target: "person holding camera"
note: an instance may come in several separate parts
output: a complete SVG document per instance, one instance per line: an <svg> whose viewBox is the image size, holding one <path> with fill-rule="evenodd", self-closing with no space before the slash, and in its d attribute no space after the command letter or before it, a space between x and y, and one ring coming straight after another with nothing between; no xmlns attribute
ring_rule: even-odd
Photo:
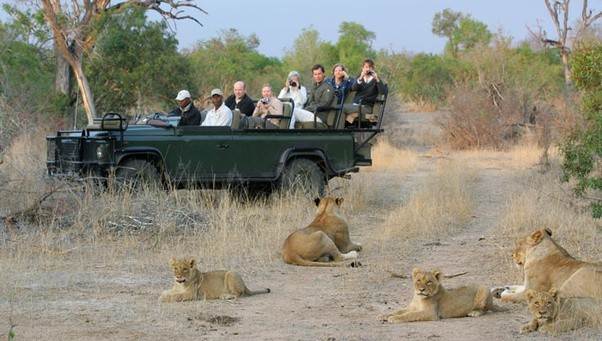
<svg viewBox="0 0 602 341"><path fill-rule="evenodd" d="M240 128L269 129L279 129L280 120L276 118L264 118L268 115L276 115L283 116L283 105L281 101L273 95L273 87L269 84L264 84L262 88L262 98L258 100L252 116L244 117L241 121L239 126Z"/></svg>
<svg viewBox="0 0 602 341"><path fill-rule="evenodd" d="M342 104L345 98L350 91L352 87L355 80L354 78L349 76L346 71L345 65L341 63L338 63L334 65L332 72L332 77L328 78L327 82L334 88L337 99L337 104Z"/></svg>
<svg viewBox="0 0 602 341"><path fill-rule="evenodd" d="M296 71L291 71L288 75L286 80L285 85L279 93L278 98L287 99L293 99L295 111L298 108L303 108L303 107L307 101L307 91L305 87L301 85L300 80L300 74ZM290 123L290 128L294 127L295 118L294 116Z"/></svg>
<svg viewBox="0 0 602 341"><path fill-rule="evenodd" d="M372 113L372 108L376 99L379 94L386 94L388 90L387 86L375 70L375 65L373 60L368 58L363 61L362 70L356 81L352 85L351 91L356 91L352 104L344 104L343 111L345 115L346 126L354 126L354 121L358 118L360 110L364 116Z"/></svg>

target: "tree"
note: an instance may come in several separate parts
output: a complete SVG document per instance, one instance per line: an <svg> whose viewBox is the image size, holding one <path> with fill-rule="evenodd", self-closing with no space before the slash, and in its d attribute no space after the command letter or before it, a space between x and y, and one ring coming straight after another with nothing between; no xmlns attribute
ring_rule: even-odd
<svg viewBox="0 0 602 341"><path fill-rule="evenodd" d="M566 140L560 145L564 158L562 168L563 172L562 180L567 181L574 179L576 183L574 189L576 194L582 197L589 196L592 212L595 218L602 218L602 121L600 113L602 112L602 44L596 44L579 49L572 55L573 73L573 80L576 86L583 91L584 95L582 107L583 116L585 123L568 136Z"/></svg>
<svg viewBox="0 0 602 341"><path fill-rule="evenodd" d="M338 54L338 61L347 65L348 70L355 70L359 73L362 63L365 58L375 58L376 53L372 48L372 42L376 39L376 35L372 32L367 30L360 24L352 22L342 22L339 27L339 38L335 45L336 50Z"/></svg>
<svg viewBox="0 0 602 341"><path fill-rule="evenodd" d="M44 11L44 18L48 23L53 34L55 49L59 52L56 54L66 61L73 73L81 92L83 105L90 124L97 115L94 100L87 77L84 72L83 63L85 54L90 53L95 46L99 31L104 17L116 14L128 8L135 7L152 10L157 12L167 19L176 20L189 19L201 24L197 19L189 15L184 14L182 9L190 9L207 13L195 4L193 0L128 0L112 5L110 0L73 0L61 2L60 0L41 0ZM61 59L59 59L57 67L61 68ZM162 5L168 9L162 9Z"/></svg>
<svg viewBox="0 0 602 341"><path fill-rule="evenodd" d="M434 15L432 23L432 33L438 36L447 38L448 42L446 48L454 57L457 55L458 47L453 42L453 35L457 30L459 26L460 21L468 16L460 12L453 11L449 8L445 8L442 12L438 12Z"/></svg>
<svg viewBox="0 0 602 341"><path fill-rule="evenodd" d="M243 80L250 92L249 96L253 96L253 91L259 92L263 83L275 81L282 82L282 64L276 57L267 57L257 52L260 41L256 35L243 36L234 28L227 30L222 30L219 36L205 41L199 41L193 50L185 52L193 68L192 81L208 94L211 89L218 87L225 92L230 89L235 81Z"/></svg>
<svg viewBox="0 0 602 341"><path fill-rule="evenodd" d="M595 13L588 7L588 0L582 0L581 21L577 31L569 26L569 12L571 0L554 1L553 3L549 0L544 0L549 13L556 28L558 37L557 40L548 39L544 34L543 41L558 49L561 55L564 68L565 83L567 87L571 85L571 70L569 64L570 47L569 34L570 30L574 32L573 41L578 41L591 25L602 16L602 12L598 11Z"/></svg>
<svg viewBox="0 0 602 341"><path fill-rule="evenodd" d="M148 22L143 10L135 8L124 11L122 14L108 17L94 50L85 66L85 72L89 76L91 88L95 95L97 109L104 111L127 111L135 108L137 114L166 109L173 104L174 95L184 87L192 91L194 87L190 78L191 70L189 61L177 51L178 42L168 30L165 22Z"/></svg>
<svg viewBox="0 0 602 341"><path fill-rule="evenodd" d="M487 25L477 20L471 19L469 15L459 12L455 12L448 8L440 12L436 13L432 22L432 31L434 34L448 39L445 49L453 58L457 57L459 51L464 50L469 50L478 44L488 45L492 37L492 33L488 30Z"/></svg>
<svg viewBox="0 0 602 341"><path fill-rule="evenodd" d="M335 47L330 43L322 41L317 30L312 28L302 29L301 34L295 40L293 46L290 50L286 51L285 55L283 59L285 67L289 70L297 70L302 76L302 82L309 85L312 73L311 69L314 64L319 63L326 65L332 65L337 62L337 56Z"/></svg>

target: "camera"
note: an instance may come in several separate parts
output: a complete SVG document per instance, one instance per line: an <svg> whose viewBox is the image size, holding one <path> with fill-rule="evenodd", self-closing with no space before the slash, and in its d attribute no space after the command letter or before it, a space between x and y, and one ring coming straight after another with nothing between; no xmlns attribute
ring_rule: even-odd
<svg viewBox="0 0 602 341"><path fill-rule="evenodd" d="M368 70L366 73L366 75L370 75L374 74L374 71L372 70Z"/></svg>
<svg viewBox="0 0 602 341"><path fill-rule="evenodd" d="M293 81L290 81L289 84L291 87L297 87L297 83Z"/></svg>
<svg viewBox="0 0 602 341"><path fill-rule="evenodd" d="M264 98L263 97L260 101L261 103L266 104L268 103L268 100Z"/></svg>

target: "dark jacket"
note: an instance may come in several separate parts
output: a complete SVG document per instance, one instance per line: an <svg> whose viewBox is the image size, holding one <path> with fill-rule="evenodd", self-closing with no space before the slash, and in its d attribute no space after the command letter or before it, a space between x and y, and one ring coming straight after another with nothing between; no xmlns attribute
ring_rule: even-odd
<svg viewBox="0 0 602 341"><path fill-rule="evenodd" d="M320 84L316 83L315 82L312 90L309 95L304 109L315 113L316 108L322 106L331 106L335 104L335 93L333 88L330 84L323 80Z"/></svg>
<svg viewBox="0 0 602 341"><path fill-rule="evenodd" d="M241 100L237 104L236 102L235 95L230 95L224 102L226 106L232 110L239 108L240 112L248 116L252 116L255 109L255 105L250 97L246 93Z"/></svg>
<svg viewBox="0 0 602 341"><path fill-rule="evenodd" d="M169 116L181 116L179 126L187 125L200 125L201 121L201 115L199 111L192 102L186 108L182 109L179 106L173 109L169 114Z"/></svg>
<svg viewBox="0 0 602 341"><path fill-rule="evenodd" d="M333 87L335 91L335 95L337 98L337 104L341 104L344 100L347 95L351 90L354 82L355 84L355 79L352 77L345 79L339 84L337 85L335 80L334 77L332 77L327 79L327 82Z"/></svg>
<svg viewBox="0 0 602 341"><path fill-rule="evenodd" d="M387 86L381 78L379 83L374 78L369 82L363 82L358 84L357 80L353 81L352 91L356 91L353 101L353 103L359 104L372 106L374 104L374 100L377 98L378 94L386 94L388 90Z"/></svg>

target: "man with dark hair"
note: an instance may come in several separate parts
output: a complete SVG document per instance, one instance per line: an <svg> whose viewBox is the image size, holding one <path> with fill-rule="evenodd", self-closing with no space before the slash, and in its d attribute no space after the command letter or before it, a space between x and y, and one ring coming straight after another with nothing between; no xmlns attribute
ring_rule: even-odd
<svg viewBox="0 0 602 341"><path fill-rule="evenodd" d="M309 122L314 122L314 117L316 110L320 107L330 107L336 103L335 90L329 83L325 81L325 70L323 65L319 64L315 64L312 68L312 72L314 83L308 96L308 100L303 108L299 108L295 107L293 114L296 122L304 123ZM315 117L315 122L321 125L322 121L319 117Z"/></svg>
<svg viewBox="0 0 602 341"><path fill-rule="evenodd" d="M372 113L372 108L376 99L379 94L386 94L388 90L386 84L379 77L377 73L374 69L375 65L373 59L364 59L362 66L362 71L355 82L354 82L351 90L356 92L352 103L344 105L343 110L346 116L346 125L352 125L356 118L358 117L361 104L361 111L364 116Z"/></svg>

